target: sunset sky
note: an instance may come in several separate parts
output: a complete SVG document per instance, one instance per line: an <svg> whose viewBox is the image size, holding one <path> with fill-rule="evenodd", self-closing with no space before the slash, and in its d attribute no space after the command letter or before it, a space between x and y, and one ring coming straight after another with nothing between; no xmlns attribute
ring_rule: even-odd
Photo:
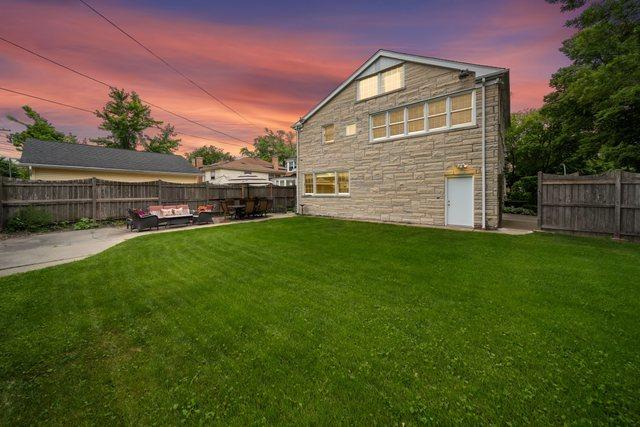
<svg viewBox="0 0 640 427"><path fill-rule="evenodd" d="M541 106L550 75L568 61L557 49L570 34L558 7L540 0L416 1L262 1L155 0L119 1L90 0L86 1L166 60L248 119L250 125L180 77L77 0L3 0L0 22L0 36L107 83L138 92L143 99L250 143L266 127L289 130L290 126L380 48L511 68L512 111ZM0 41L0 86L94 111L106 102L108 89ZM98 119L92 114L0 91L0 128L21 129L4 117L9 113L23 118L19 107L28 103L60 129L87 138L104 134L97 129ZM152 108L153 117L173 123L178 131L210 140L181 135L184 153L204 144L214 144L236 154L243 144ZM7 143L0 141L0 156L20 157Z"/></svg>

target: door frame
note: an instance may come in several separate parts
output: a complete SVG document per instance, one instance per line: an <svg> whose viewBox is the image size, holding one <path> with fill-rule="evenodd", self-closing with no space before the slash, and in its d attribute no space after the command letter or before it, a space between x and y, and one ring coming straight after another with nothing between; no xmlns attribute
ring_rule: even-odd
<svg viewBox="0 0 640 427"><path fill-rule="evenodd" d="M472 174L461 174L455 175L445 176L445 207L445 226L449 226L449 217L448 194L448 185L449 179L471 178L472 190L471 210L472 212L472 225L468 226L454 224L454 226L461 227L475 228L475 176Z"/></svg>

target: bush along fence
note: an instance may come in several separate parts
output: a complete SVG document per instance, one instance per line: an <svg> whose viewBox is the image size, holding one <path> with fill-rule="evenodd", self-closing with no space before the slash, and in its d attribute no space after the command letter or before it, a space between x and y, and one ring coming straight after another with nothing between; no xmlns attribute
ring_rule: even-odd
<svg viewBox="0 0 640 427"><path fill-rule="evenodd" d="M191 184L180 184L161 181L145 182L119 182L94 179L63 181L35 181L5 178L0 177L0 228L21 209L29 207L35 208L49 213L53 222L73 222L83 218L98 220L120 219L125 217L128 209L141 208L146 209L149 205L168 204L188 204L191 209L195 209L200 205L213 203L219 211L219 201L227 199L264 198L270 199L270 212L284 212L295 207L296 187L283 187L277 186L255 187L244 185L221 186L207 183Z"/></svg>
<svg viewBox="0 0 640 427"><path fill-rule="evenodd" d="M640 240L640 174L616 170L601 175L585 176L538 174L538 227L543 230L582 234L605 236L609 235L617 239Z"/></svg>

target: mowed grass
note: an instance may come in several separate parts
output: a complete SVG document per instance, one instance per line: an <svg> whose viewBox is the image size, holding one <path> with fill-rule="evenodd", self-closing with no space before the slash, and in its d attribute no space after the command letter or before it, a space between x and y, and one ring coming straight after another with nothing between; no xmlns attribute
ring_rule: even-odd
<svg viewBox="0 0 640 427"><path fill-rule="evenodd" d="M250 424L354 424L487 423L542 424L555 423L638 424L640 417L640 246L606 240L547 235L507 236L311 218L288 219L142 236L84 261L0 279L0 424L138 424L211 423Z"/></svg>

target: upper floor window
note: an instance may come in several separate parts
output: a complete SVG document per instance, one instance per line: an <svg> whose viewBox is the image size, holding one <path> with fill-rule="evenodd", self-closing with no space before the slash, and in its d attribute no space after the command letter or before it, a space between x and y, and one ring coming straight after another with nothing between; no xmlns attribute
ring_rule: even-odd
<svg viewBox="0 0 640 427"><path fill-rule="evenodd" d="M334 124L330 124L322 127L322 138L324 143L333 143L335 139L335 126Z"/></svg>
<svg viewBox="0 0 640 427"><path fill-rule="evenodd" d="M387 70L365 78L358 81L357 92L357 99L360 100L366 99L402 88L404 85L404 67L403 65Z"/></svg>
<svg viewBox="0 0 640 427"><path fill-rule="evenodd" d="M286 168L287 172L291 172L296 171L296 161L295 159L291 159L286 161Z"/></svg>
<svg viewBox="0 0 640 427"><path fill-rule="evenodd" d="M472 125L475 125L475 91L465 93L414 104L408 106L370 115L370 140L380 140L430 132L440 130Z"/></svg>

